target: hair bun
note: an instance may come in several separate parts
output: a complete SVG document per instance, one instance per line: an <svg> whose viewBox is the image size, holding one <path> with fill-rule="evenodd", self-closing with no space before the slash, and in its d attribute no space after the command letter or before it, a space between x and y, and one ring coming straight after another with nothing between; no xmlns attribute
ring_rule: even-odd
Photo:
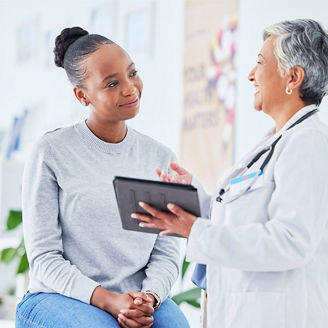
<svg viewBox="0 0 328 328"><path fill-rule="evenodd" d="M70 28L66 28L61 31L60 35L57 36L55 40L55 46L54 51L55 57L54 61L56 65L56 66L65 68L64 67L64 60L65 54L69 46L81 37L89 34L88 32L80 27L74 27Z"/></svg>

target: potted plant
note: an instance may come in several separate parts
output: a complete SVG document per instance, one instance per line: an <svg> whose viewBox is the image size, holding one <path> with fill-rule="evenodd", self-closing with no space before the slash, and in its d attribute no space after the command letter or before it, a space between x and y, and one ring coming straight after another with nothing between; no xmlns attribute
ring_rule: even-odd
<svg viewBox="0 0 328 328"><path fill-rule="evenodd" d="M18 266L16 272L18 274L24 273L28 271L29 267L23 237L21 241L16 248L14 247L6 248L1 251L0 261L8 264L12 262L13 260L18 258L19 260ZM9 231L13 230L19 226L22 222L22 211L17 211L11 210L8 216L6 226L6 230Z"/></svg>
<svg viewBox="0 0 328 328"><path fill-rule="evenodd" d="M172 300L178 305L179 305L184 302L185 302L194 307L199 308L200 308L201 289L197 287L195 287L179 293L173 296L172 295ZM186 258L184 258L182 266L181 275L182 282L184 280L185 276L186 273L190 263L186 261Z"/></svg>

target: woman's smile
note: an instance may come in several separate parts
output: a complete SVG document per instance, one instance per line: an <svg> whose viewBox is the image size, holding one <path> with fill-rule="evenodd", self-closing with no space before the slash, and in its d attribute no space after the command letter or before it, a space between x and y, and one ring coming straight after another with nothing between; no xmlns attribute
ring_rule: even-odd
<svg viewBox="0 0 328 328"><path fill-rule="evenodd" d="M123 104L120 104L119 107L125 107L130 108L135 107L139 105L139 97L137 97L131 101L129 101Z"/></svg>

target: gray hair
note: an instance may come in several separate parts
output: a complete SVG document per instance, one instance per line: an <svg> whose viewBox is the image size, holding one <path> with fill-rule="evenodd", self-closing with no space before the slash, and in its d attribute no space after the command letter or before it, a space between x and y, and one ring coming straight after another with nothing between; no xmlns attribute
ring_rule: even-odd
<svg viewBox="0 0 328 328"><path fill-rule="evenodd" d="M306 104L314 104L319 105L324 97L328 92L328 35L324 28L316 21L308 19L298 19L291 21L284 21L270 26L265 29L263 35L264 40L271 36L276 37L274 53L277 59L280 72L282 76L289 73L290 69L295 66L299 66L303 68L305 72L305 76L302 84L300 88L301 99Z"/></svg>

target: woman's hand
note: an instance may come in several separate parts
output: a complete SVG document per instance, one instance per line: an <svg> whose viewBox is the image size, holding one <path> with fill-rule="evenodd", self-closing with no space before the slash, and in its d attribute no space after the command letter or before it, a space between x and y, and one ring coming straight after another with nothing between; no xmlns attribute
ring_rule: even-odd
<svg viewBox="0 0 328 328"><path fill-rule="evenodd" d="M118 321L120 325L124 328L128 328L139 327L139 326L135 324L141 324L140 328L141 327L147 328L152 326L153 322L153 317L147 317L152 319L151 320L147 319L147 321L144 319L145 313L139 309L134 308L130 309L124 309L120 310L120 314L118 316ZM152 296L142 292L138 292L134 291L129 293L134 299L134 304L141 305L147 303L151 306L154 313L153 305L155 301Z"/></svg>
<svg viewBox="0 0 328 328"><path fill-rule="evenodd" d="M177 205L170 203L167 206L167 207L171 213L160 211L143 202L139 202L139 205L151 215L147 215L139 213L132 213L131 217L137 219L141 221L140 226L148 228L156 228L161 229L160 236L171 234L178 234L184 237L188 238L190 234L191 228L193 224L197 217L194 215L185 211Z"/></svg>
<svg viewBox="0 0 328 328"><path fill-rule="evenodd" d="M146 293L142 292L134 291L127 293L133 300L133 306L128 307L124 308L120 307L120 312L118 315L118 321L121 327L126 328L138 328L140 327L147 328L151 327L153 323L153 319L152 315L154 311L152 304L152 300Z"/></svg>
<svg viewBox="0 0 328 328"><path fill-rule="evenodd" d="M170 161L169 166L171 170L176 172L178 174L168 174L167 170L162 170L158 168L155 169L156 172L160 180L160 181L176 183L187 184L191 184L192 180L192 175L186 170L180 166L176 163Z"/></svg>
<svg viewBox="0 0 328 328"><path fill-rule="evenodd" d="M122 294L116 294L108 291L100 286L98 286L94 291L91 298L91 304L98 307L114 316L122 327L127 328L142 328L140 327L149 328L153 323L153 319L152 315L154 311L152 304L152 300L146 293L134 291ZM129 314L129 317L120 311L123 310L135 310Z"/></svg>

